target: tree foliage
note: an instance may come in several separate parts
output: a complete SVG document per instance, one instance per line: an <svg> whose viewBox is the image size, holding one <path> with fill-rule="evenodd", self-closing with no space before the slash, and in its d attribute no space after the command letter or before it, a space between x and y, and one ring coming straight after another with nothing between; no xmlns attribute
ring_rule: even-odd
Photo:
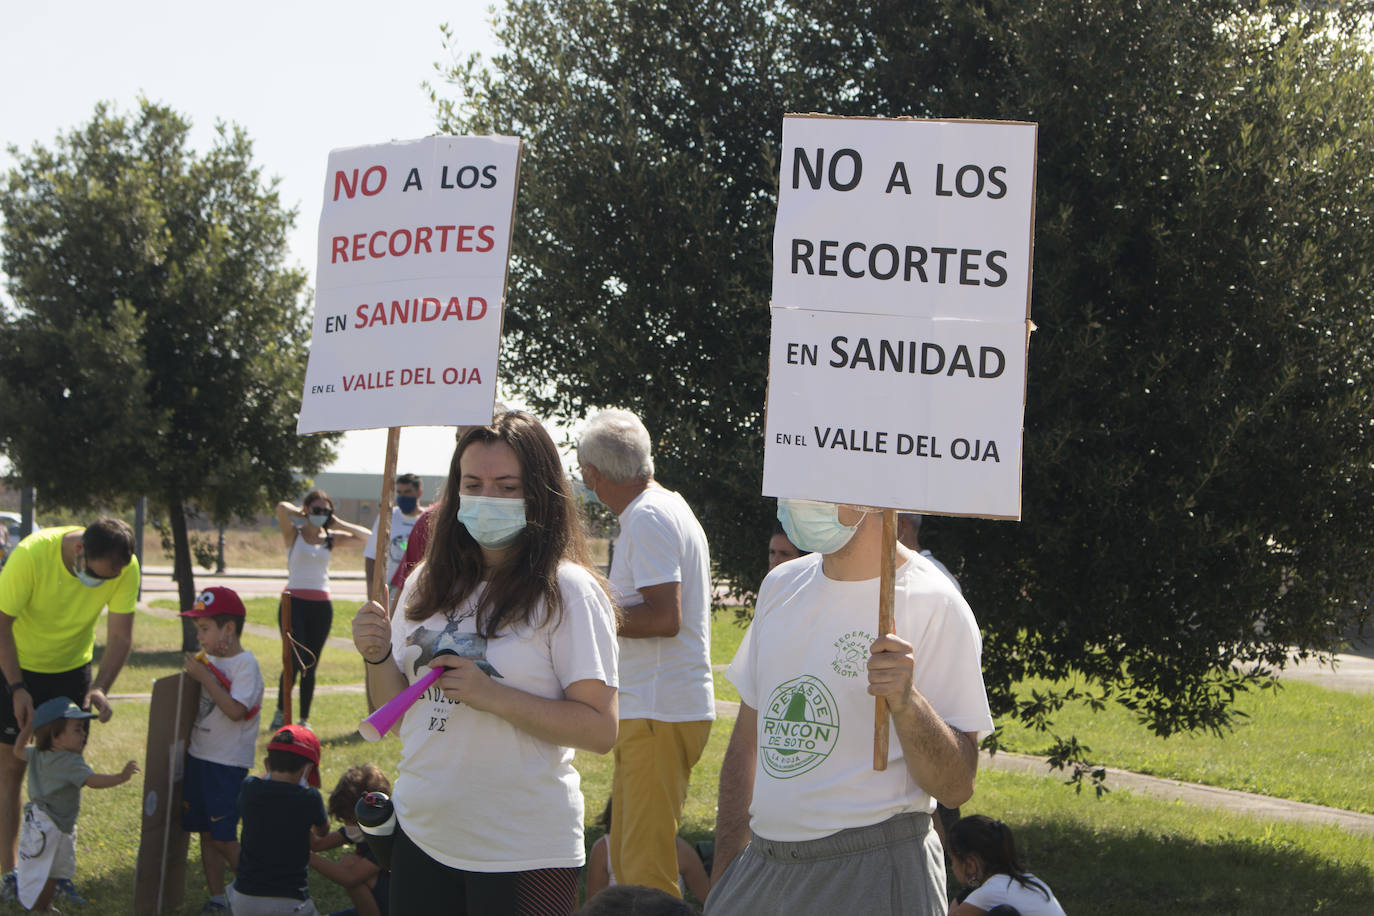
<svg viewBox="0 0 1374 916"><path fill-rule="evenodd" d="M221 125L214 146L201 157L188 148L189 122L168 108L144 101L130 117L98 105L90 122L26 153L11 148L17 162L0 197L4 267L13 304L0 315L0 446L11 459L15 476L54 504L75 508L148 496L171 516L177 573L185 607L194 595L185 512L201 511L219 522L254 514L294 485L296 472L316 470L330 455L328 439L296 436L295 426L309 331L303 270L285 268L286 234L296 214L280 205L273 182L264 181L244 130Z"/></svg>
<svg viewBox="0 0 1374 916"><path fill-rule="evenodd" d="M957 573L985 631L985 671L995 711L1047 725L1065 699L1123 702L1157 733L1227 727L1234 692L1265 682L1294 653L1325 651L1367 613L1374 534L1374 313L1369 272L1374 261L1374 84L1367 5L1144 0L1093 2L716 2L601 0L597 2L512 2L497 31L506 49L490 62L460 61L446 71L458 101L438 99L441 129L518 134L526 139L503 368L537 407L564 418L613 402L641 411L658 444L660 477L700 511L721 573L737 584L759 581L772 504L760 494L771 236L782 113L817 110L836 114L1015 119L1039 122L1036 248L1021 524L955 518L927 524L930 545ZM1035 675L1079 680L1018 702L1012 685ZM1065 742L1065 758L1081 758L1087 750Z"/></svg>

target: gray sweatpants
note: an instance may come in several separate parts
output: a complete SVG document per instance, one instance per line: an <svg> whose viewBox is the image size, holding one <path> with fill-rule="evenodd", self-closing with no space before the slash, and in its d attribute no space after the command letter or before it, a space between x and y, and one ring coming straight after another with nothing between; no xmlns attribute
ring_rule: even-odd
<svg viewBox="0 0 1374 916"><path fill-rule="evenodd" d="M866 916L943 916L947 912L943 850L926 814L902 814L875 825L844 830L822 839L799 842L777 842L754 835L745 850L733 861L706 900L706 916L785 916L850 913Z"/></svg>

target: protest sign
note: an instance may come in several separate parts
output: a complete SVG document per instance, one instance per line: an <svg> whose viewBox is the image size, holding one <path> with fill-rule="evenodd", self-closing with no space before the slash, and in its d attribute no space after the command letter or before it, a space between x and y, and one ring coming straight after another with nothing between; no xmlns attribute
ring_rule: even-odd
<svg viewBox="0 0 1374 916"><path fill-rule="evenodd" d="M138 916L149 916L180 911L185 895L185 877L189 835L181 829L182 795L185 756L200 697L201 685L181 672L154 680L151 694L144 770L143 811L135 870L133 911Z"/></svg>
<svg viewBox="0 0 1374 916"><path fill-rule="evenodd" d="M1033 224L1036 125L1022 123L788 116L784 121L778 214L775 231L769 395L765 435L764 493L944 514L1018 518Z"/></svg>
<svg viewBox="0 0 1374 916"><path fill-rule="evenodd" d="M320 226L314 324L298 428L299 433L421 425L489 423L494 401L502 310L517 184L520 140L502 137L432 137L419 140L335 150L329 156Z"/></svg>
<svg viewBox="0 0 1374 916"><path fill-rule="evenodd" d="M485 424L492 420L506 276L518 179L520 139L504 137L430 137L425 139L335 150L329 155L319 233L315 316L298 427L299 433L376 428L389 428L377 524L378 544L388 541L399 431L402 426ZM374 600L386 602L385 563L378 564L369 591Z"/></svg>

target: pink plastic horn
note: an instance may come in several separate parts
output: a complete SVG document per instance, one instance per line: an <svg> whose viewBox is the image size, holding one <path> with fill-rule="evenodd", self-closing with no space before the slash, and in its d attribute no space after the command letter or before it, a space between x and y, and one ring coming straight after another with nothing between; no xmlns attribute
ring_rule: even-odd
<svg viewBox="0 0 1374 916"><path fill-rule="evenodd" d="M433 666L420 678L361 722L357 730L368 742L376 742L393 727L414 703L447 669L443 666ZM456 654L449 650L443 650L435 655L452 654Z"/></svg>

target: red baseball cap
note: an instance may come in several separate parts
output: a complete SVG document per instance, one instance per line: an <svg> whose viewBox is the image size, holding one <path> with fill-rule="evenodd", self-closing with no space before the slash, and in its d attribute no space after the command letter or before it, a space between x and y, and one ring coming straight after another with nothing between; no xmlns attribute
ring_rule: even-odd
<svg viewBox="0 0 1374 916"><path fill-rule="evenodd" d="M246 611L243 603L239 597L231 588L216 586L204 590L197 597L191 609L179 615L192 618L206 617L224 614L242 617L246 616Z"/></svg>
<svg viewBox="0 0 1374 916"><path fill-rule="evenodd" d="M289 752L302 757L314 764L307 778L308 783L316 788L320 786L319 770L321 749L318 739L308 727L297 724L288 724L276 731L268 745L268 751L276 750Z"/></svg>

